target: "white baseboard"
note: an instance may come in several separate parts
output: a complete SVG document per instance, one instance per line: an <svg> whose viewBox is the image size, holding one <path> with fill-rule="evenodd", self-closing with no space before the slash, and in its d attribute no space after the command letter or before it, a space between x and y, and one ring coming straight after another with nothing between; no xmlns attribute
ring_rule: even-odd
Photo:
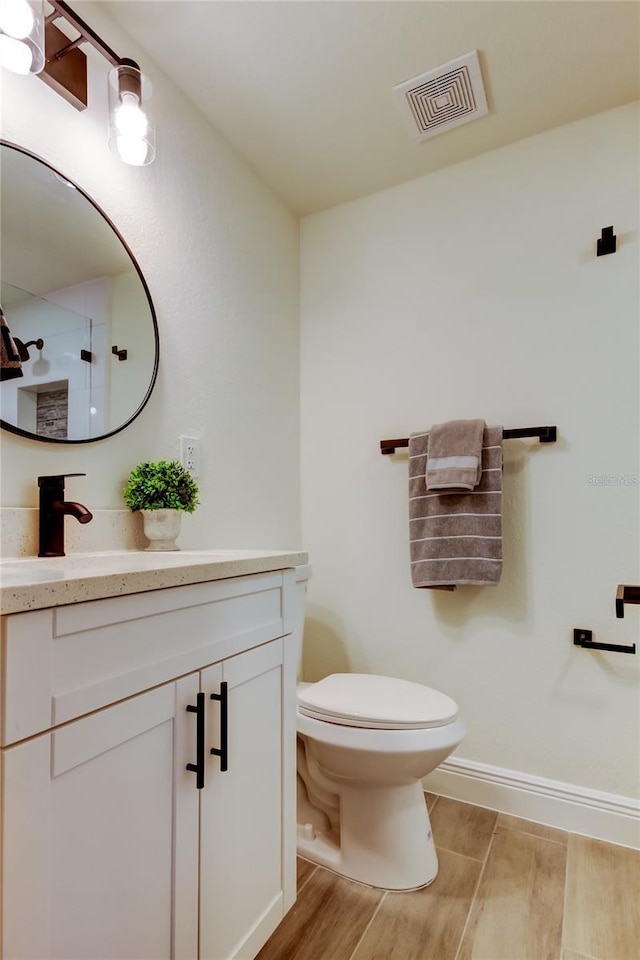
<svg viewBox="0 0 640 960"><path fill-rule="evenodd" d="M457 758L449 758L423 780L424 790L572 832L640 850L640 803L632 798L605 793L516 771Z"/></svg>

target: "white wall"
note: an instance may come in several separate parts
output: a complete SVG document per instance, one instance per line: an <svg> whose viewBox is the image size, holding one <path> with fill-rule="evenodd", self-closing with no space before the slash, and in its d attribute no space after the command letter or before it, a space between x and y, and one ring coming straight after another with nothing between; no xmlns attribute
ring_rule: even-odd
<svg viewBox="0 0 640 960"><path fill-rule="evenodd" d="M305 218L302 223L302 454L303 538L313 562L305 637L306 679L342 669L383 673L427 683L455 697L469 730L456 756L625 796L637 796L639 744L638 656L586 652L572 646L572 627L593 628L597 640L621 644L639 640L640 609L629 606L624 620L615 620L614 599L618 582L639 583L638 130L636 107L632 104L535 137L381 193ZM406 436L443 420L478 417L507 426L558 424L559 440L554 446L516 440L505 443L504 574L498 588L460 588L452 594L412 589L409 572L406 451L387 458L379 453L380 439ZM614 224L620 249L614 256L595 258L595 240L609 224Z"/></svg>
<svg viewBox="0 0 640 960"><path fill-rule="evenodd" d="M181 433L202 439L201 508L183 522L182 547L296 547L299 542L298 340L298 226L294 217L128 37L95 5L82 3L82 15L120 55L137 58L153 82L157 145L157 160L148 168L127 167L110 153L107 145L106 62L91 50L89 108L81 115L36 77L19 77L3 71L2 136L35 152L81 185L115 222L134 253L147 280L157 312L161 345L161 363L156 389L141 416L121 434L102 442L72 446L37 443L2 432L2 506L36 506L38 474L85 471L88 476L68 481L67 494L93 508L122 508L121 489L131 468L141 460L178 457Z"/></svg>

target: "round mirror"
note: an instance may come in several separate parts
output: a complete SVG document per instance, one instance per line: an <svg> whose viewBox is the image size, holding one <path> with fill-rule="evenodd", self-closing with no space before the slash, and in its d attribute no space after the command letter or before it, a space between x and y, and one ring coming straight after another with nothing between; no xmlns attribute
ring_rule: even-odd
<svg viewBox="0 0 640 960"><path fill-rule="evenodd" d="M58 443L94 442L122 430L140 413L150 396L157 375L159 346L156 318L148 288L136 260L118 230L94 201L79 187L54 168L21 147L0 140L0 298L4 319L0 401L1 427L34 440Z"/></svg>

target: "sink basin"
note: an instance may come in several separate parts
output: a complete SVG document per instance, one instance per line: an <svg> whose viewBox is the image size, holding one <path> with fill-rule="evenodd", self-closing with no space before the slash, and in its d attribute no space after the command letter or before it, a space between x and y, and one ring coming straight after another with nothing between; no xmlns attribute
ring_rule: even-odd
<svg viewBox="0 0 640 960"><path fill-rule="evenodd" d="M149 552L130 550L76 554L53 558L13 558L0 561L0 587L12 587L64 580L74 580L167 570L178 567L186 568L228 560L242 559L246 551L167 551Z"/></svg>
<svg viewBox="0 0 640 960"><path fill-rule="evenodd" d="M43 582L64 578L64 572L45 565L37 565L29 560L25 563L4 561L0 565L0 584L7 587L21 585L27 582Z"/></svg>
<svg viewBox="0 0 640 960"><path fill-rule="evenodd" d="M80 576L87 577L108 575L112 573L127 573L140 570L152 570L185 564L185 556L179 552L173 553L148 553L133 551L78 554L53 558L19 558L0 561L0 584L6 586L30 583L37 583Z"/></svg>

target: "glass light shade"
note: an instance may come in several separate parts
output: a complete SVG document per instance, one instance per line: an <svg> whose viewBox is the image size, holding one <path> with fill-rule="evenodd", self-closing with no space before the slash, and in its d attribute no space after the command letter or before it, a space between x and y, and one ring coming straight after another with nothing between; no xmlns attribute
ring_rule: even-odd
<svg viewBox="0 0 640 960"><path fill-rule="evenodd" d="M126 163L138 166L146 165L152 162L155 157L155 133L148 106L151 95L151 85L134 61L125 60L109 72L109 146Z"/></svg>
<svg viewBox="0 0 640 960"><path fill-rule="evenodd" d="M45 62L45 31L44 0L0 0L0 65L17 73L24 74L41 72Z"/></svg>

